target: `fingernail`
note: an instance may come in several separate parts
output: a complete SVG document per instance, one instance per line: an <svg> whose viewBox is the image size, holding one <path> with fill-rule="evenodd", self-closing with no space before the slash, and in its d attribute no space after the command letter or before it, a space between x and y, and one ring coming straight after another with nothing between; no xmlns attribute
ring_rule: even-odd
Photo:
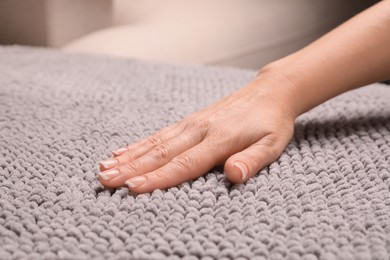
<svg viewBox="0 0 390 260"><path fill-rule="evenodd" d="M126 181L125 184L129 186L131 188L137 187L145 183L147 179L145 176L139 176L132 178Z"/></svg>
<svg viewBox="0 0 390 260"><path fill-rule="evenodd" d="M248 175L248 170L247 172L246 167L243 163L239 162L235 162L234 161L233 166L235 166L240 170L241 174L241 179L244 180L246 179Z"/></svg>
<svg viewBox="0 0 390 260"><path fill-rule="evenodd" d="M100 172L97 174L105 180L108 180L113 178L119 175L119 170L115 169L114 170L110 170L102 172Z"/></svg>
<svg viewBox="0 0 390 260"><path fill-rule="evenodd" d="M111 168L113 168L111 167L117 166L118 162L116 159L108 159L110 160L106 160L99 163L106 169Z"/></svg>
<svg viewBox="0 0 390 260"><path fill-rule="evenodd" d="M114 151L112 153L117 156L122 154L127 151L127 148L125 147L123 148L121 148Z"/></svg>

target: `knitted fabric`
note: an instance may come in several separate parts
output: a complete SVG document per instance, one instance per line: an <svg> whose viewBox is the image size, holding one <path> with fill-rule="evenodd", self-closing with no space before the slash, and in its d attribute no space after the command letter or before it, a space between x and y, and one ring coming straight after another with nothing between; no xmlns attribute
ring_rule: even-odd
<svg viewBox="0 0 390 260"><path fill-rule="evenodd" d="M97 179L98 162L111 156L111 151L132 143L214 102L247 84L255 76L256 71L195 65L180 65L67 53L56 50L16 46L0 47L0 259L184 259L188 260L235 259L390 259L390 86L375 84L345 93L326 102L299 117L296 122L294 136L279 159L243 184L233 184L226 180L222 166L215 167L199 178L165 190L156 190L151 193L135 194L124 187L115 190L105 189Z"/></svg>

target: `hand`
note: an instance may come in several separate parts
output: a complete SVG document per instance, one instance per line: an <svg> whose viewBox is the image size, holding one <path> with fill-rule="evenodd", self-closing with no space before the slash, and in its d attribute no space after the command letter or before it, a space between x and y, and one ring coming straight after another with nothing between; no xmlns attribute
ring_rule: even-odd
<svg viewBox="0 0 390 260"><path fill-rule="evenodd" d="M242 183L254 176L263 168L278 159L292 137L295 118L288 95L284 95L284 89L290 87L291 82L258 76L254 81L238 91L201 110L186 117L178 122L159 131L143 140L113 152L115 157L100 163L99 179L105 187L116 188L127 184L130 189L137 193L151 192L156 189L166 189L199 177L215 166L225 163L224 170L228 180L234 183Z"/></svg>

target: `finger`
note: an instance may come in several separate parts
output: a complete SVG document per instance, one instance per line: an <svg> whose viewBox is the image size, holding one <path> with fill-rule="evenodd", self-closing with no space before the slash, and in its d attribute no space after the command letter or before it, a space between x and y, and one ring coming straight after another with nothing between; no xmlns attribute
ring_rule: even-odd
<svg viewBox="0 0 390 260"><path fill-rule="evenodd" d="M221 154L217 154L218 150L208 141L203 141L196 146L173 158L172 161L160 168L137 177L127 180L126 183L131 190L137 193L142 193L151 192L156 189L165 189L176 186L186 181L200 177L213 167L220 158Z"/></svg>
<svg viewBox="0 0 390 260"><path fill-rule="evenodd" d="M179 121L172 125L170 125L164 128L159 130L151 135L144 138L134 143L120 149L118 149L122 151L117 152L119 151L117 150L113 152L117 156L127 151L130 151L135 148L145 144L145 143L149 142L153 143L153 138L160 138L162 142L167 141L178 134L183 131L182 122Z"/></svg>
<svg viewBox="0 0 390 260"><path fill-rule="evenodd" d="M221 104L225 103L225 105L229 105L231 103L235 101L230 97L233 95L228 95L206 107L198 111L186 116L184 119L176 123L177 124L181 123L184 124L186 120L187 121L191 121L198 117L200 117L201 114L207 110L210 114L216 111ZM149 137L148 137L129 146L123 147L116 150L112 152L114 157L116 157L141 145L145 143ZM161 136L165 134L165 132L168 132L173 134L170 136L171 138L176 135L172 133L172 132L170 128L173 126L169 126L160 131L161 132Z"/></svg>
<svg viewBox="0 0 390 260"><path fill-rule="evenodd" d="M123 147L120 148L114 151L112 151L112 155L115 157L116 157L132 149L140 144L140 141L138 141L138 142L130 144L130 145ZM142 141L144 141L143 139Z"/></svg>
<svg viewBox="0 0 390 260"><path fill-rule="evenodd" d="M181 133L183 129L180 122L175 124L158 131L138 142L130 145L126 147L122 148L121 154L113 158L103 161L99 163L100 171L104 171L118 166L122 164L126 161L130 161L136 159L155 147L167 141Z"/></svg>
<svg viewBox="0 0 390 260"><path fill-rule="evenodd" d="M208 129L208 120L199 119L194 121L194 122L183 127L183 130L167 133L164 137L169 136L169 140L176 138L190 138L189 142L194 145L202 141L206 134ZM120 166L124 164L128 163L136 159L150 151L155 148L164 144L167 140L163 139L159 133L155 133L155 134L145 141L138 146L120 156L116 157L117 165L115 166ZM185 145L188 142L182 141L185 147L190 148Z"/></svg>
<svg viewBox="0 0 390 260"><path fill-rule="evenodd" d="M169 162L175 157L200 143L205 136L198 133L200 132L195 128L193 129L181 134L177 138L173 138L167 142L157 146L148 152L134 160L129 161L125 161L119 166L109 170L99 173L103 185L112 188L123 186L128 179L157 169L163 166Z"/></svg>
<svg viewBox="0 0 390 260"><path fill-rule="evenodd" d="M262 138L257 142L253 144L247 148L233 155L226 160L224 170L227 176L228 180L234 183L242 183L254 176L263 168L275 161L280 155L283 151L287 143L279 141L277 137L271 134Z"/></svg>
<svg viewBox="0 0 390 260"><path fill-rule="evenodd" d="M160 129L161 135L164 135L166 131L167 132L171 132L171 128L177 127L175 125L183 124L185 120L186 121L192 121L200 117L204 112L208 111L209 114L211 114L217 110L222 106L225 107L232 103L236 101L233 97L234 95L238 95L239 91L238 91L224 97L208 106L201 109L187 116L178 122L161 130ZM121 148L112 152L114 156L114 157L118 156L124 153L129 150L138 146L145 141L148 139L144 139L140 141L129 146ZM245 88L241 90L241 91L245 91Z"/></svg>

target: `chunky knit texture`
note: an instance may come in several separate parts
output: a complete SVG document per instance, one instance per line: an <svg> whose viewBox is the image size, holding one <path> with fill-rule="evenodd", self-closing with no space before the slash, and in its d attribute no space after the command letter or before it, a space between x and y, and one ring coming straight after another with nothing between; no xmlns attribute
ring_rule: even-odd
<svg viewBox="0 0 390 260"><path fill-rule="evenodd" d="M158 130L244 86L255 76L256 72L240 69L167 64L66 53L55 50L13 46L0 49L0 259L222 259L308 259L390 259L390 87L376 84L345 93L315 108L297 119L294 137L278 160L242 185L234 185L227 181L223 173L223 167L216 167L197 179L166 190L158 190L145 194L135 194L124 188L113 190L104 189L97 179L98 162L111 156L111 151L149 135Z"/></svg>

